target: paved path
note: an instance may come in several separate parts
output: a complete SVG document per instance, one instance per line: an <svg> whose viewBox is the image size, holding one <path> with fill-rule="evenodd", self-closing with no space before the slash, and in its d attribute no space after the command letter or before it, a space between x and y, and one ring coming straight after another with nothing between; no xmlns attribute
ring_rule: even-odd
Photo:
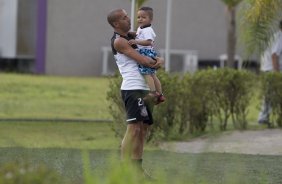
<svg viewBox="0 0 282 184"><path fill-rule="evenodd" d="M252 154L269 155L282 155L282 129L267 129L265 130L243 131L225 132L217 136L206 138L197 138L190 141L184 142L177 142L163 143L159 146L164 150L171 151L182 153L194 153L209 152L232 153Z"/></svg>

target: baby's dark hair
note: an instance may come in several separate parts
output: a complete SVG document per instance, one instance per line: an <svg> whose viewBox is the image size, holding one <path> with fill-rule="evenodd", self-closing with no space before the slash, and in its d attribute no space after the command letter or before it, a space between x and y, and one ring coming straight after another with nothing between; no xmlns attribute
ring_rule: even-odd
<svg viewBox="0 0 282 184"><path fill-rule="evenodd" d="M140 9L139 7L139 12L141 10L147 12L149 16L150 19L153 19L153 9L150 7L141 7Z"/></svg>
<svg viewBox="0 0 282 184"><path fill-rule="evenodd" d="M280 29L282 29L282 20L280 20L279 25Z"/></svg>

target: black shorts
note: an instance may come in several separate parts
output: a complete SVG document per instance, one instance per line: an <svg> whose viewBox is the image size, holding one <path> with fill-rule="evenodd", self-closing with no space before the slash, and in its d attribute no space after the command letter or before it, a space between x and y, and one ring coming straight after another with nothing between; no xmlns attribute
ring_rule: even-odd
<svg viewBox="0 0 282 184"><path fill-rule="evenodd" d="M130 123L135 123L141 121L150 125L153 124L152 109L153 106L145 103L143 99L148 93L150 91L142 90L121 90L121 93L123 101L125 105L125 108L127 116L127 122Z"/></svg>

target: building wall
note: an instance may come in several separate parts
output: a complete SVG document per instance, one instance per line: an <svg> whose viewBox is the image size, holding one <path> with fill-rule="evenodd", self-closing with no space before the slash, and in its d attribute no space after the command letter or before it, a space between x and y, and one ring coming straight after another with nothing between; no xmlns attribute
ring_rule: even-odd
<svg viewBox="0 0 282 184"><path fill-rule="evenodd" d="M101 46L110 46L110 39L112 35L112 29L108 24L106 18L109 11L116 8L124 8L130 14L130 9L131 5L130 0L58 0L48 0L47 43L46 70L46 74L63 75L92 76L97 76L101 74L102 66L102 57ZM171 49L199 50L199 59L217 59L220 54L225 53L226 47L226 19L224 6L220 0L172 0L172 10L171 45ZM154 27L157 34L156 45L157 48L165 48L166 0L149 0L145 5L151 6L154 10Z"/></svg>
<svg viewBox="0 0 282 184"><path fill-rule="evenodd" d="M16 0L0 0L0 57L9 58L13 58L16 56L17 52L16 48L17 42L16 33L17 35L17 21L18 5L18 1Z"/></svg>
<svg viewBox="0 0 282 184"><path fill-rule="evenodd" d="M34 57L35 51L36 29L36 9L37 5L36 0L23 1L21 0L0 0L0 55L5 58L9 58L13 59L22 56L29 56Z"/></svg>
<svg viewBox="0 0 282 184"><path fill-rule="evenodd" d="M33 0L25 1L19 0L18 2L18 6L17 25L18 29L17 34L17 55L20 56L28 56L33 58L35 57L36 47L36 32L37 4L37 0Z"/></svg>

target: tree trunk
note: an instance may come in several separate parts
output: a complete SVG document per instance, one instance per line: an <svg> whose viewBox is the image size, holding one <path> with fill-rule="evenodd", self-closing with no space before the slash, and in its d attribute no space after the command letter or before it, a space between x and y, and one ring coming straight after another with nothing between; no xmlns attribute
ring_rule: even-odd
<svg viewBox="0 0 282 184"><path fill-rule="evenodd" d="M228 10L228 26L227 43L227 67L232 68L234 68L235 59L236 47L236 12L235 7L229 7Z"/></svg>

